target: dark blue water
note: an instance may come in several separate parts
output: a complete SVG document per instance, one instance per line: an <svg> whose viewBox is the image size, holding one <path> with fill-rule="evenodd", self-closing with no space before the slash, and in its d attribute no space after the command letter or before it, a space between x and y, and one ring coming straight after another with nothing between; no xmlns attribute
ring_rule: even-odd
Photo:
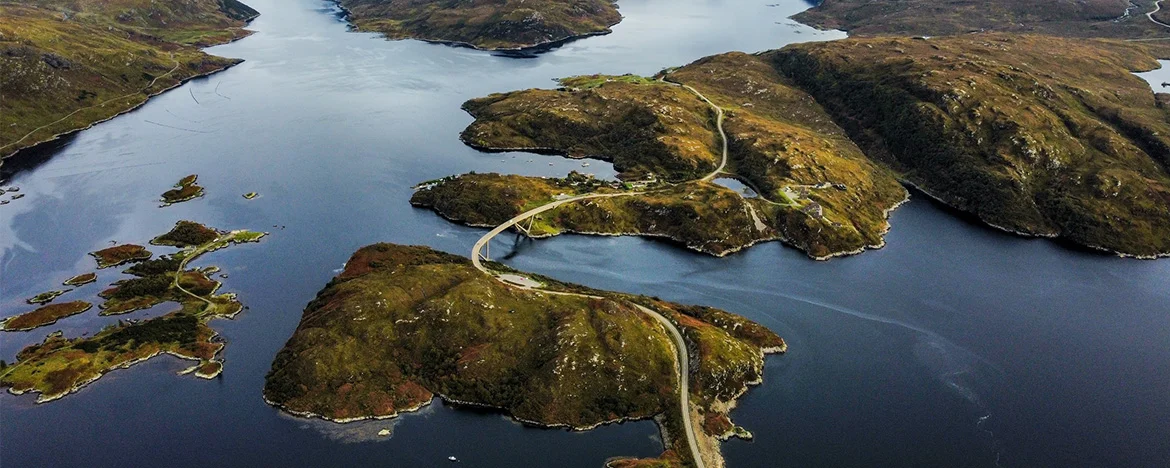
<svg viewBox="0 0 1170 468"><path fill-rule="evenodd" d="M465 99L500 91L553 84L552 78L584 73L647 73L727 50L757 51L797 41L842 37L793 24L786 17L808 6L800 0L681 2L662 0L622 0L623 22L608 36L585 39L534 59L514 59L468 50L347 32L332 6L315 0L254 0L257 35L211 51L248 62L155 98L142 108L41 151L4 163L26 196L0 209L0 316L24 311L23 300L93 266L86 253L115 241L144 242L184 218L220 227L271 230L265 241L212 253L195 263L224 267L226 291L237 292L250 309L232 321L212 322L228 341L224 374L213 382L173 374L186 365L168 357L109 374L80 392L50 404L34 405L31 397L0 396L0 464L6 466L439 465L453 454L471 466L599 466L608 456L657 454L657 427L646 421L579 433L525 428L499 415L436 406L398 420L339 425L285 417L261 401L263 374L298 322L301 310L357 247L378 241L423 244L464 254L484 231L456 226L407 204L413 183L469 170L554 175L581 169L580 162L525 154L482 154L461 145L456 136L472 120L458 109ZM756 434L756 441L723 444L730 467L762 466L1079 466L1162 467L1170 456L1170 261L1123 260L1070 249L1048 241L1020 239L971 224L918 197L895 213L886 249L818 263L775 242L720 260L643 239L572 237L521 243L509 262L514 266L594 286L725 308L767 325L789 340L790 353L768 360L765 384L750 391L732 417ZM157 196L187 173L198 173L207 197L158 209ZM52 326L74 336L113 321L90 311ZM20 348L43 338L44 332L0 334L0 357L10 360ZM102 269L98 281L64 297L90 298L119 273ZM596 160L587 169L605 177L613 171ZM240 196L252 190L262 195L248 202ZM157 315L170 309L157 307L139 316ZM373 435L392 426L391 438Z"/></svg>

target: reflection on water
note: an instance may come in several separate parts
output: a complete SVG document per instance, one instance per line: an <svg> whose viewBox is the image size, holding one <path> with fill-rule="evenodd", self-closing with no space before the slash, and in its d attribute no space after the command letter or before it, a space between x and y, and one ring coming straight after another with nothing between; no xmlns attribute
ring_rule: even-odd
<svg viewBox="0 0 1170 468"><path fill-rule="evenodd" d="M255 0L257 35L211 50L247 62L157 97L141 108L56 144L5 162L4 169L27 197L0 208L0 310L5 316L24 309L23 299L94 267L86 253L117 242L144 242L186 218L224 229L255 228L273 232L264 241L208 254L192 266L218 265L230 274L224 292L236 292L250 308L233 321L211 322L228 342L224 374L211 382L174 375L184 364L160 359L108 375L77 394L43 406L26 397L0 396L0 454L6 466L402 465L430 467L452 455L474 466L599 466L611 455L650 456L662 449L653 422L643 421L581 433L525 428L495 413L466 412L439 405L395 420L345 426L286 417L260 400L264 376L307 303L359 246L381 241L425 245L464 254L484 231L454 225L407 203L417 182L469 171L555 176L582 169L581 161L523 153L479 153L459 143L458 134L472 119L459 110L462 101L494 92L555 85L554 78L587 73L647 73L727 50L758 51L801 40L826 40L843 36L794 24L787 17L809 6L802 0L696 2L621 0L624 21L610 35L572 42L533 59L515 59L469 50L348 32L333 5L315 0ZM519 268L593 286L724 308L768 325L788 340L790 352L768 360L764 384L746 395L732 417L755 434L755 442L724 444L730 466L996 466L1078 466L1091 459L1105 466L1160 466L1168 458L1170 363L1170 261L1135 262L1065 249L1047 241L1016 238L962 221L917 198L894 214L887 248L829 262L813 262L793 249L769 242L720 260L648 239L565 236L539 241L517 240L506 262ZM160 210L156 200L179 176L198 173L206 197ZM21 347L44 337L37 332L0 334L0 357L10 360ZM71 336L107 323L93 312L64 320L57 326ZM71 294L88 299L120 275L103 269L97 282ZM592 160L586 171L612 178L612 166ZM249 202L239 195L255 191L263 196Z"/></svg>
<svg viewBox="0 0 1170 468"><path fill-rule="evenodd" d="M746 198L754 198L759 195L751 188L738 179L732 178L716 178L711 181L717 184L726 187Z"/></svg>

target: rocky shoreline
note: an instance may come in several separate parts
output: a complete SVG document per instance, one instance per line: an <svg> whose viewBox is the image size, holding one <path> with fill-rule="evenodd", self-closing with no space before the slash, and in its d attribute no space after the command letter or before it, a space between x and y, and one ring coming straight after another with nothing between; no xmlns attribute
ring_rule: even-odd
<svg viewBox="0 0 1170 468"><path fill-rule="evenodd" d="M110 116L91 122L85 126L64 131L33 143L20 145L10 152L0 156L0 168L4 160L19 156L21 152L34 150L40 146L50 144L60 139L91 128L97 125L133 111L147 104L152 98L172 89L176 88L194 79L210 76L228 69L242 63L243 59L237 59L221 68L187 77L172 85L156 91L148 93L143 101L135 105ZM229 42L240 39L236 38Z"/></svg>

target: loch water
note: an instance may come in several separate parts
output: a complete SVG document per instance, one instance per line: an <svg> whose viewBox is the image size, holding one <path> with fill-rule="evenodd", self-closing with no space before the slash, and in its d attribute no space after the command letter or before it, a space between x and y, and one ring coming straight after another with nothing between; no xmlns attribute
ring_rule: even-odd
<svg viewBox="0 0 1170 468"><path fill-rule="evenodd" d="M195 266L218 265L231 276L223 281L249 308L235 319L211 322L227 341L223 376L209 381L174 374L187 364L167 356L109 374L77 393L40 406L29 396L0 395L0 462L6 467L79 466L437 466L455 455L463 466L600 466L608 456L655 456L661 448L656 426L647 420L578 432L527 428L497 413L451 409L439 403L397 419L340 425L290 417L263 403L260 390L272 359L296 326L304 306L358 247L379 241L422 244L462 255L484 231L455 225L408 204L414 183L469 171L561 176L573 169L612 177L610 165L522 153L480 153L459 143L458 134L472 119L458 108L463 101L494 92L555 85L552 78L589 73L648 73L728 50L759 51L795 42L840 39L841 32L815 30L786 19L810 5L800 0L620 0L624 20L610 35L579 40L530 59L350 32L336 5L318 0L251 0L262 15L250 26L257 34L209 52L247 60L232 69L187 83L118 118L6 161L4 175L27 196L0 208L0 316L28 310L22 300L94 267L86 253L117 242L144 242L185 218L223 229L256 229L272 232L264 241L206 254ZM764 384L749 391L731 416L756 435L753 442L731 441L722 445L730 467L1082 467L1165 467L1170 458L1170 262L1115 258L1046 240L1020 238L978 225L918 195L894 213L886 248L819 263L780 243L765 243L726 258L714 258L651 239L569 236L537 241L499 240L492 252L514 267L596 287L719 307L754 319L787 338L790 352L767 360ZM0 334L0 357L8 359L53 329L74 337L120 319L91 311L37 331ZM180 177L196 172L207 196L161 209L156 198ZM67 298L96 300L97 291L121 276L111 268ZM131 317L156 316L171 309L164 304Z"/></svg>

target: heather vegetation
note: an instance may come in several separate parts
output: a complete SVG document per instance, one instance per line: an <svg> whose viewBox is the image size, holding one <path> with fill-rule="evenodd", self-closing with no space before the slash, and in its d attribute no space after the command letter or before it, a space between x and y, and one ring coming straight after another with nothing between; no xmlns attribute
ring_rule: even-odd
<svg viewBox="0 0 1170 468"><path fill-rule="evenodd" d="M593 290L549 280L545 286L552 290L587 291L601 298L559 295L511 287L475 269L468 259L421 247L377 244L359 249L339 274L307 305L297 330L277 356L266 379L264 398L290 412L341 421L390 416L428 404L436 394L448 401L497 408L525 422L546 426L592 427L605 422L659 416L669 434L682 434L677 402L678 378L671 339L663 328L632 304L636 303L653 308L685 328L688 352L699 367L683 370L693 374L691 391L699 403L697 411L725 415L731 401L760 378L764 352L783 351L783 340L760 325L725 312ZM661 463L689 464L690 455L683 437L671 436Z"/></svg>
<svg viewBox="0 0 1170 468"><path fill-rule="evenodd" d="M664 236L699 251L721 256L765 240L782 240L818 259L880 246L888 227L887 214L908 196L892 172L869 160L813 98L779 75L766 60L748 54L732 53L703 59L654 79L632 76L582 76L563 79L559 90L526 90L472 100L464 105L477 120L463 132L464 142L485 149L541 149L612 160L626 181L652 181L629 186L639 195L589 200L564 206L535 219L527 234L539 237L565 232ZM478 174L446 179L418 190L411 203L432 208L449 219L474 225L498 224L534 206L579 193L622 188L610 182L588 184L581 181ZM748 200L727 188L701 180L720 164L722 144L711 106L690 89L677 84L688 85L724 111L723 126L728 138L728 164L720 172L744 181L762 195Z"/></svg>
<svg viewBox="0 0 1170 468"><path fill-rule="evenodd" d="M8 331L29 330L54 323L59 319L82 313L91 308L93 304L83 301L74 301L65 303L46 305L29 312L7 318L0 322L0 330Z"/></svg>
<svg viewBox="0 0 1170 468"><path fill-rule="evenodd" d="M197 175L193 174L184 177L169 190L165 191L161 196L161 200L164 206L194 199L204 195L204 191L203 187L197 184ZM170 244L160 244L164 246Z"/></svg>
<svg viewBox="0 0 1170 468"><path fill-rule="evenodd" d="M149 259L153 254L144 247L140 245L132 244L122 244L103 249L90 253L96 260L99 269L116 266L127 263Z"/></svg>
<svg viewBox="0 0 1170 468"><path fill-rule="evenodd" d="M416 39L465 45L483 49L523 49L555 43L582 36L607 33L610 27L622 20L612 0L479 0L467 1L447 0L435 1L423 0L341 0L340 4L348 11L350 20L358 30L378 32L391 39Z"/></svg>
<svg viewBox="0 0 1170 468"><path fill-rule="evenodd" d="M88 126L136 107L152 96L191 78L221 70L240 61L203 54L198 47L222 43L245 36L244 23L258 13L235 0L151 1L140 0L78 1L34 0L0 7L0 84L5 99L0 100L0 156L8 156L21 149Z"/></svg>
<svg viewBox="0 0 1170 468"><path fill-rule="evenodd" d="M1157 102L1147 83L1131 73L1158 67L1154 58L1141 43L988 34L928 39L858 39L792 46L762 56L814 95L870 156L885 163L931 195L994 226L1025 234L1063 237L1083 245L1131 255L1150 256L1170 253L1170 124L1165 106Z"/></svg>
<svg viewBox="0 0 1170 468"><path fill-rule="evenodd" d="M699 251L722 255L763 240L780 239L819 259L883 245L888 213L908 196L898 182L910 183L942 201L999 228L1030 235L1060 236L1086 246L1145 258L1170 253L1170 108L1131 72L1156 68L1155 54L1167 53L1161 45L1021 35L984 34L941 38L873 38L802 44L754 55L735 52L704 58L684 67L663 72L658 79L598 75L568 78L558 90L524 90L472 100L463 105L476 119L463 133L464 142L484 150L525 149L611 159L627 184L479 174L448 178L421 187L411 202L470 225L495 225L534 207L586 192L626 190L629 196L594 198L561 206L522 224L526 234L537 237L566 232L665 236ZM743 200L729 190L700 180L718 165L719 130L698 93L722 110L729 157L720 174L735 177L761 195Z"/></svg>
<svg viewBox="0 0 1170 468"><path fill-rule="evenodd" d="M1127 0L986 0L975 2L964 0L824 0L815 7L794 16L797 21L823 28L847 30L852 35L950 35L987 31L1048 34L1060 36L1099 37L1167 37L1167 28L1151 23L1144 14L1153 9L1152 2L1131 2Z"/></svg>
<svg viewBox="0 0 1170 468"><path fill-rule="evenodd" d="M32 391L40 394L38 401L47 401L62 397L97 379L109 371L129 366L162 353L200 362L191 369L199 377L212 378L223 368L217 357L224 344L206 322L218 318L231 318L243 308L233 294L215 294L221 284L208 277L215 268L187 269L188 262L208 252L234 244L257 241L264 233L245 231L221 232L183 220L168 234L183 233L215 232L216 236L198 244L175 243L184 248L178 252L135 264L125 271L135 277L118 281L99 295L106 300L100 306L104 314L124 313L166 302L179 303L179 309L160 316L143 320L120 321L90 336L67 338L58 333L50 335L44 342L27 347L17 355L17 361L0 371L0 385L17 394ZM31 329L89 309L90 303L76 301L42 308L5 320L4 329ZM175 238L190 240L196 237L181 235Z"/></svg>

